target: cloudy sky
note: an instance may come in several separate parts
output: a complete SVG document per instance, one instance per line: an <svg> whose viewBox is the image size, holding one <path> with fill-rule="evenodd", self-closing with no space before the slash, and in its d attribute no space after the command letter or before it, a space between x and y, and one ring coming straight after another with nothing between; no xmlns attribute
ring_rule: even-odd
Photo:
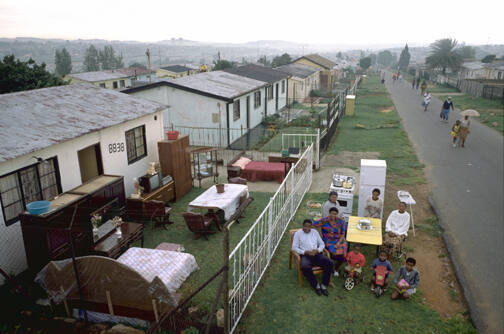
<svg viewBox="0 0 504 334"><path fill-rule="evenodd" d="M37 37L44 38L130 40L150 42L180 37L191 40L218 42L245 42L259 40L282 40L313 44L336 44L355 45L400 44L407 42L413 45L428 44L437 39L451 37L468 44L504 44L503 22L504 0L459 1L429 0L353 0L304 1L266 0L243 1L239 0L184 0L150 0L144 1L118 0L0 0L0 37Z"/></svg>

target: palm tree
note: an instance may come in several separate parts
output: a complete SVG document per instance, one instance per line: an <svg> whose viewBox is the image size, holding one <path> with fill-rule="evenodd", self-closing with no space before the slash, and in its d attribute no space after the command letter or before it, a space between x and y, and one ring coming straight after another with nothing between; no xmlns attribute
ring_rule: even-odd
<svg viewBox="0 0 504 334"><path fill-rule="evenodd" d="M451 68L454 72L458 70L463 61L462 57L459 52L456 51L457 41L454 39L447 38L438 40L431 45L432 50L429 56L426 57L426 64L433 68L442 68L442 73L445 74L446 68Z"/></svg>

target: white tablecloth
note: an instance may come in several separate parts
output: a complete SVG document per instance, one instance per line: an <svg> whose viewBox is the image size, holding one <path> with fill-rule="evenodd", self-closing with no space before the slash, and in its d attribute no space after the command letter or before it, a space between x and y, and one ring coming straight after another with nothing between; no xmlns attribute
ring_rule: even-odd
<svg viewBox="0 0 504 334"><path fill-rule="evenodd" d="M148 281L150 282L157 276L166 286L171 293L174 293L188 277L191 273L199 268L193 255L186 253L152 249L131 247L117 259L117 261L128 266L136 271Z"/></svg>
<svg viewBox="0 0 504 334"><path fill-rule="evenodd" d="M217 193L216 187L215 185L211 187L191 202L189 204L189 211L194 211L195 208L217 208L222 209L225 213L225 220L229 219L234 213L238 207L240 197L245 194L248 198L248 188L246 185L236 184L225 184L225 189L224 193Z"/></svg>

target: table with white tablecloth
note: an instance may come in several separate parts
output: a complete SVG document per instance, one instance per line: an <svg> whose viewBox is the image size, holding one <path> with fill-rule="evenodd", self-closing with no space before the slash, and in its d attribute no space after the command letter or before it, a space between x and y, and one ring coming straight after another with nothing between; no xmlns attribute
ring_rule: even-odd
<svg viewBox="0 0 504 334"><path fill-rule="evenodd" d="M193 211L197 208L218 209L222 209L224 212L226 221L231 217L240 205L240 199L242 196L249 197L247 185L235 184L224 184L224 193L218 193L215 184L189 203L188 211Z"/></svg>

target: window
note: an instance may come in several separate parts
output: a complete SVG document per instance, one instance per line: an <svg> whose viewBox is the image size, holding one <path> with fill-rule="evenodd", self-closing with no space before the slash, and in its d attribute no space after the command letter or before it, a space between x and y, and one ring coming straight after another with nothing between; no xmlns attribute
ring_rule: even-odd
<svg viewBox="0 0 504 334"><path fill-rule="evenodd" d="M285 93L285 80L283 80L282 83L281 88L281 92L282 94Z"/></svg>
<svg viewBox="0 0 504 334"><path fill-rule="evenodd" d="M117 81L114 81L113 84L113 89L117 89L118 88L118 84Z"/></svg>
<svg viewBox="0 0 504 334"><path fill-rule="evenodd" d="M236 121L240 119L240 100L235 100L233 104L233 121Z"/></svg>
<svg viewBox="0 0 504 334"><path fill-rule="evenodd" d="M261 106L261 91L256 91L258 92L254 92L254 108L257 108Z"/></svg>
<svg viewBox="0 0 504 334"><path fill-rule="evenodd" d="M98 85L102 88L106 88L106 87L105 83L101 83Z"/></svg>
<svg viewBox="0 0 504 334"><path fill-rule="evenodd" d="M125 80L120 80L120 87L123 88L125 87Z"/></svg>
<svg viewBox="0 0 504 334"><path fill-rule="evenodd" d="M273 86L268 86L267 89L267 99L269 100L273 99Z"/></svg>
<svg viewBox="0 0 504 334"><path fill-rule="evenodd" d="M145 133L145 124L136 128L126 131L126 141L128 164L133 163L141 159L147 155Z"/></svg>
<svg viewBox="0 0 504 334"><path fill-rule="evenodd" d="M26 204L39 200L51 200L61 192L61 185L59 177L57 157L53 157L43 162L37 163L0 177L0 193L5 224L9 225L17 221L19 215L26 210Z"/></svg>

